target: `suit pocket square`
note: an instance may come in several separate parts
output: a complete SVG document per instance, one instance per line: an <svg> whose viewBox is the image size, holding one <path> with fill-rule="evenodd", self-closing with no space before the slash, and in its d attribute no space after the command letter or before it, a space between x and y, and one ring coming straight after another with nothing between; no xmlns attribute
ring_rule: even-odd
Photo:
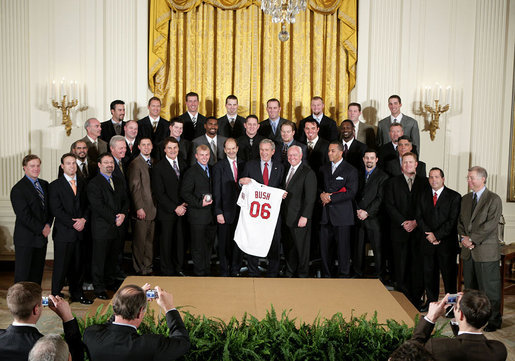
<svg viewBox="0 0 515 361"><path fill-rule="evenodd" d="M340 176L339 176L335 179L338 180L344 180L344 178Z"/></svg>

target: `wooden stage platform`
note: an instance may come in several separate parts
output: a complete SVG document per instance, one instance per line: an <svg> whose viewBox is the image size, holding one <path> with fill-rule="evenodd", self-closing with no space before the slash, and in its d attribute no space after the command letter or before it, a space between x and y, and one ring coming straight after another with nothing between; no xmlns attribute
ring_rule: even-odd
<svg viewBox="0 0 515 361"><path fill-rule="evenodd" d="M199 277L147 277L131 276L126 278L122 285L131 284L142 285L147 282L153 286L158 285L173 294L175 305L196 315L204 315L210 318L217 318L227 321L233 316L240 320L245 312L259 319L263 318L273 305L279 316L285 309L291 318L297 318L298 322L311 323L316 317L329 318L339 311L347 318L352 314L359 316L366 313L368 319L377 311L378 322L384 322L388 319L393 319L400 323L404 322L410 327L414 325L414 319L417 311L402 294L388 291L378 279L321 279L249 278ZM95 311L100 303L98 298L90 310ZM159 306L153 301L150 307L157 310Z"/></svg>

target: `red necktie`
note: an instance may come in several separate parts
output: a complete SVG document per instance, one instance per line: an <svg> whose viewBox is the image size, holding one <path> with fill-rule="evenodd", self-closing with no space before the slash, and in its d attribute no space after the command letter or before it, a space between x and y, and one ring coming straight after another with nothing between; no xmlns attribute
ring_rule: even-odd
<svg viewBox="0 0 515 361"><path fill-rule="evenodd" d="M237 165L235 159L233 162L234 178L236 183L237 183L238 175Z"/></svg>
<svg viewBox="0 0 515 361"><path fill-rule="evenodd" d="M269 181L269 177L268 164L266 161L264 165L263 176L263 180L265 185L268 186Z"/></svg>
<svg viewBox="0 0 515 361"><path fill-rule="evenodd" d="M436 205L438 197L436 192L434 192L433 197L433 204L435 208L436 206Z"/></svg>

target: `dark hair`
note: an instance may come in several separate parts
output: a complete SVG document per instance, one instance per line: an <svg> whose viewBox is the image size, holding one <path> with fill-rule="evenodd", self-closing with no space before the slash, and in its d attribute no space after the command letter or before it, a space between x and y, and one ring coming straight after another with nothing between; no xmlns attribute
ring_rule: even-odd
<svg viewBox="0 0 515 361"><path fill-rule="evenodd" d="M157 102L158 100L161 105L161 101L160 98L159 98L155 96L154 96L150 98L148 102L148 106L150 106L151 102L155 100L156 100Z"/></svg>
<svg viewBox="0 0 515 361"><path fill-rule="evenodd" d="M184 121L179 117L175 117L170 120L170 125L172 125L172 126L176 123L180 123L184 125Z"/></svg>
<svg viewBox="0 0 515 361"><path fill-rule="evenodd" d="M437 167L434 167L430 169L429 174L432 171L438 170L439 171L442 178L444 178L444 174L443 170Z"/></svg>
<svg viewBox="0 0 515 361"><path fill-rule="evenodd" d="M76 148L78 143L84 143L86 146L87 148L87 143L83 140L78 140L74 142L73 142L70 148L72 150Z"/></svg>
<svg viewBox="0 0 515 361"><path fill-rule="evenodd" d="M41 164L41 161L40 157L34 154L29 154L25 156L22 161L22 166L25 167L28 163L29 162L35 159L39 160Z"/></svg>
<svg viewBox="0 0 515 361"><path fill-rule="evenodd" d="M75 154L71 153L66 153L64 154L63 154L60 160L62 165L63 163L64 165L64 159L68 157L72 157L76 160L77 158Z"/></svg>
<svg viewBox="0 0 515 361"><path fill-rule="evenodd" d="M313 96L311 100L313 101L314 100L321 100L324 104L323 98L319 96Z"/></svg>
<svg viewBox="0 0 515 361"><path fill-rule="evenodd" d="M396 95L392 95L388 98L388 102L391 99L397 99L400 104L402 104L402 102L400 96Z"/></svg>
<svg viewBox="0 0 515 361"><path fill-rule="evenodd" d="M124 101L120 100L115 100L113 101L112 101L110 105L110 109L113 110L115 109L116 105L123 105L125 104Z"/></svg>
<svg viewBox="0 0 515 361"><path fill-rule="evenodd" d="M232 95L227 96L226 100L225 101L226 105L228 101L229 100L236 100L238 103L238 98L234 95L230 94Z"/></svg>
<svg viewBox="0 0 515 361"><path fill-rule="evenodd" d="M394 127L398 126L402 128L402 125L400 123L396 122L392 123L391 123L389 127L390 130L392 127Z"/></svg>
<svg viewBox="0 0 515 361"><path fill-rule="evenodd" d="M107 152L103 152L105 153L100 154L98 158L98 161L96 162L101 163L103 159L103 158L107 157L111 157L113 160L114 162L114 157L112 156L113 155Z"/></svg>
<svg viewBox="0 0 515 361"><path fill-rule="evenodd" d="M484 326L488 321L490 317L491 313L491 305L489 299L484 292L476 290L468 289L463 291L464 292L459 302L459 307L466 319L467 323L474 327L478 329Z"/></svg>
<svg viewBox="0 0 515 361"><path fill-rule="evenodd" d="M407 140L411 145L412 143L412 141L410 137L406 135L401 136L399 137L397 142L399 142L401 140Z"/></svg>
<svg viewBox="0 0 515 361"><path fill-rule="evenodd" d="M343 145L340 141L334 140L335 141L331 141L329 145L337 145L339 150L343 152Z"/></svg>
<svg viewBox="0 0 515 361"><path fill-rule="evenodd" d="M352 126L353 130L355 127L354 123L349 119L345 119L345 121L344 119L340 125L340 127L341 129L344 123L348 123Z"/></svg>
<svg viewBox="0 0 515 361"><path fill-rule="evenodd" d="M369 153L375 153L376 159L378 156L378 151L375 149L371 148L367 148L365 152L364 153L364 154Z"/></svg>
<svg viewBox="0 0 515 361"><path fill-rule="evenodd" d="M320 126L317 120L312 117L308 117L310 118L306 118L306 121L305 119L304 124L308 123L312 123L316 124L316 127L319 128Z"/></svg>
<svg viewBox="0 0 515 361"><path fill-rule="evenodd" d="M140 144L142 140L150 140L152 143L152 139L150 137L146 136L139 138L139 140L137 140L138 145Z"/></svg>
<svg viewBox="0 0 515 361"><path fill-rule="evenodd" d="M139 313L142 308L146 308L147 304L146 296L144 290L140 287L136 285L127 285L120 289L114 296L112 302L113 310L114 314L120 316L126 320L133 320L137 318Z"/></svg>
<svg viewBox="0 0 515 361"><path fill-rule="evenodd" d="M433 361L435 360L432 354L421 345L418 341L408 340L399 346L390 356L389 360L394 361Z"/></svg>
<svg viewBox="0 0 515 361"><path fill-rule="evenodd" d="M354 106L358 107L358 108L361 113L361 104L356 102L351 102L350 104L349 102L348 109L352 106Z"/></svg>
<svg viewBox="0 0 515 361"><path fill-rule="evenodd" d="M283 130L281 129L285 126L290 126L293 132L297 131L296 130L296 128L295 123L291 122L293 121L287 120L281 124L280 129Z"/></svg>
<svg viewBox="0 0 515 361"><path fill-rule="evenodd" d="M169 143L174 143L178 145L179 147L179 143L176 138L169 136L170 137L166 137L163 142L163 150L168 144Z"/></svg>
<svg viewBox="0 0 515 361"><path fill-rule="evenodd" d="M199 99L199 95L195 92L188 92L185 97L186 102L188 99L188 97L196 97L198 101Z"/></svg>
<svg viewBox="0 0 515 361"><path fill-rule="evenodd" d="M210 120L214 119L218 124L218 119L216 117L212 116L207 116L206 119L205 124L207 124L209 120Z"/></svg>
<svg viewBox="0 0 515 361"><path fill-rule="evenodd" d="M27 320L30 316L34 307L41 303L42 289L39 284L32 282L19 282L8 288L6 299L8 308L12 315L18 320Z"/></svg>
<svg viewBox="0 0 515 361"><path fill-rule="evenodd" d="M249 115L245 118L244 124L245 123L247 123L247 120L253 118L251 119L256 119L256 120L259 124L259 120L257 116L258 115L251 114Z"/></svg>
<svg viewBox="0 0 515 361"><path fill-rule="evenodd" d="M270 102L277 102L279 107L281 107L280 101L279 100L275 98L272 98L268 100L266 104L267 104L267 107Z"/></svg>

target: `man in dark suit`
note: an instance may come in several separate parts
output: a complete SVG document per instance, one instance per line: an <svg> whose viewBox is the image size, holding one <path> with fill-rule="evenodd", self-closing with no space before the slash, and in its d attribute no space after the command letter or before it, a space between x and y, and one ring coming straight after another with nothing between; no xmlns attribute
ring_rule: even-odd
<svg viewBox="0 0 515 361"><path fill-rule="evenodd" d="M151 287L147 283L143 288L133 285L124 286L113 299L114 322L89 326L84 333L84 342L88 354L91 360L104 361L112 361L121 360L125 361L156 360L174 360L179 358L187 352L190 346L189 336L181 317L174 305L173 295L156 286L158 296L157 303L166 315L167 326L169 330L169 336L150 334L138 335L137 330L145 315L148 301L144 292Z"/></svg>
<svg viewBox="0 0 515 361"><path fill-rule="evenodd" d="M169 134L169 122L165 119L160 117L161 109L161 100L157 97L154 96L149 99L148 104L149 115L143 118L138 120L138 134L139 138L150 138L153 146L151 157L155 159L158 159L159 145Z"/></svg>
<svg viewBox="0 0 515 361"><path fill-rule="evenodd" d="M260 151L260 160L252 160L246 163L240 182L242 185L250 183L250 178L254 179L258 183L277 188L282 188L284 177L284 168L281 162L272 161L272 157L275 151L275 143L269 139L263 139L260 143L259 147ZM269 262L269 266L267 276L272 277L277 277L279 273L280 263L281 217L279 215L269 252L267 258ZM258 257L247 255L247 259L249 272L249 277L259 277L260 273L258 267L259 261Z"/></svg>
<svg viewBox="0 0 515 361"><path fill-rule="evenodd" d="M288 157L289 169L286 176L285 183L285 189L288 193L282 204L282 216L284 220L283 233L283 242L285 250L286 264L287 268L286 275L289 277L297 276L301 278L309 277L310 235L311 237L312 214L316 198L317 181L315 173L311 169L303 160L302 150L299 146L293 145L288 150Z"/></svg>
<svg viewBox="0 0 515 361"><path fill-rule="evenodd" d="M101 133L100 138L104 140L107 143L109 143L111 138L116 135L124 136L125 134L124 128L125 124L123 120L125 116L125 103L121 100L114 100L110 105L110 109L112 117L110 120L105 121L101 123Z"/></svg>
<svg viewBox="0 0 515 361"><path fill-rule="evenodd" d="M227 138L231 137L235 139L245 134L245 130L244 125L245 120L242 116L238 115L238 98L234 95L229 95L226 99L225 105L227 110L227 114L222 117L218 118L218 134Z"/></svg>
<svg viewBox="0 0 515 361"><path fill-rule="evenodd" d="M134 120L130 120L125 123L124 129L125 133L126 151L123 161L125 166L128 167L132 160L136 158L139 154L139 149L138 145L140 137L138 133L138 122Z"/></svg>
<svg viewBox="0 0 515 361"><path fill-rule="evenodd" d="M466 288L479 289L487 295L492 307L492 313L484 331L491 332L501 327L502 319L500 312L501 288L502 287L499 266L500 254L498 226L502 212L502 202L500 197L486 188L487 170L481 167L476 166L469 169L467 179L468 186L473 191L463 196L458 224L458 233L461 238L461 257L463 264L464 283Z"/></svg>
<svg viewBox="0 0 515 361"><path fill-rule="evenodd" d="M353 102L348 105L348 109L347 114L349 119L353 122L355 134L355 138L359 141L365 144L368 148L372 149L376 149L376 142L375 131L374 126L360 121L361 109L361 104Z"/></svg>
<svg viewBox="0 0 515 361"><path fill-rule="evenodd" d="M456 257L458 252L457 227L461 198L460 194L444 185L445 180L443 171L439 168L432 168L429 173L429 182L431 189L422 194L418 209L417 222L423 234L424 271L424 282L428 302L437 302L439 293L440 271L444 283L445 293L453 294L457 293L457 272Z"/></svg>
<svg viewBox="0 0 515 361"><path fill-rule="evenodd" d="M42 289L38 284L31 282L20 282L13 285L8 289L6 299L9 310L14 319L13 323L6 330L0 330L0 352L2 359L12 361L26 361L31 350L35 343L43 336L36 327L36 323L40 318L43 310L42 301ZM64 337L69 347L73 360L84 360L84 348L81 339L81 335L77 321L73 316L69 303L59 296L55 296L49 295L49 308L59 316L63 322Z"/></svg>
<svg viewBox="0 0 515 361"><path fill-rule="evenodd" d="M180 118L184 125L183 137L191 142L195 138L199 137L205 133L205 129L204 125L207 119L202 114L198 113L199 101L199 97L197 93L193 92L186 93L186 103L187 111L180 116Z"/></svg>
<svg viewBox="0 0 515 361"><path fill-rule="evenodd" d="M413 333L412 340L421 343L433 355L435 360L479 360L504 361L507 357L507 348L501 341L487 339L481 332L481 328L487 323L491 313L490 302L483 292L475 290L465 290L463 294L459 294L457 302L454 306L454 312L457 322L451 321L451 327L454 333L455 337L430 338L438 318L444 315L447 307L452 306L448 301L449 293L441 301L431 303L427 315L421 319Z"/></svg>
<svg viewBox="0 0 515 361"><path fill-rule="evenodd" d="M401 98L397 95L393 95L388 98L388 105L391 115L379 121L377 133L377 142L379 147L391 141L389 134L390 123L400 123L402 126L404 135L408 136L409 138L413 140L413 144L420 150L420 136L418 124L416 120L406 115L401 113L401 105L402 107Z"/></svg>
<svg viewBox="0 0 515 361"><path fill-rule="evenodd" d="M214 209L217 222L218 236L218 256L220 264L220 272L221 276L235 276L239 274L242 260L242 253L234 241L234 233L238 222L239 212L239 206L236 205L240 191L238 180L239 174L243 172L244 162L237 157L238 147L234 138L229 138L225 141L224 150L226 158L219 161L213 168L213 187Z"/></svg>
<svg viewBox="0 0 515 361"><path fill-rule="evenodd" d="M300 147L302 151L302 160L306 161L307 157L307 149L306 145L294 139L295 131L295 124L290 121L285 121L280 125L281 141L278 143L276 143L277 152L275 152L273 156L273 160L277 162L281 162L285 168L289 166L287 154L287 150L292 146L295 145Z"/></svg>
<svg viewBox="0 0 515 361"><path fill-rule="evenodd" d="M86 130L87 134L84 138L80 139L86 143L88 147L88 163L91 163L95 165L96 170L95 175L98 170L97 166L98 160L99 155L108 151L108 143L100 138L101 130L101 125L99 121L95 118L90 118L85 122L84 126Z"/></svg>
<svg viewBox="0 0 515 361"><path fill-rule="evenodd" d="M133 220L133 239L132 243L133 257L133 267L138 274L145 275L152 273L154 231L155 227L154 220L156 216L156 209L152 192L150 172L154 162L151 158L152 146L152 142L150 138L141 138L139 144L140 155L129 164L128 175L128 182L132 205L131 209Z"/></svg>
<svg viewBox="0 0 515 361"><path fill-rule="evenodd" d="M280 134L281 125L287 120L280 117L281 107L279 99L272 98L267 101L267 106L266 110L268 114L269 118L260 122L260 126L257 133L264 137L272 140L277 143L281 143L281 132Z"/></svg>
<svg viewBox="0 0 515 361"><path fill-rule="evenodd" d="M71 147L71 151L76 157L77 170L77 174L81 177L87 182L95 176L98 169L96 163L96 161L94 162L89 161L88 156L88 147L85 141L79 140L72 143ZM62 169L63 168L59 167L59 176L63 175L62 174Z"/></svg>
<svg viewBox="0 0 515 361"><path fill-rule="evenodd" d="M258 132L260 125L258 119L256 115L248 115L244 122L245 133L237 139L238 149L238 158L242 159L245 163L250 160L255 160L259 159L259 144L264 137L258 134Z"/></svg>
<svg viewBox="0 0 515 361"><path fill-rule="evenodd" d="M86 191L86 181L77 175L76 157L70 153L61 156L61 166L64 174L51 183L49 188L50 198L50 209L55 219L53 231L54 251L54 267L52 277L52 295L60 295L65 283L65 277L68 281L71 301L86 304L92 304L91 300L85 298L82 291L84 259L82 253L84 238L85 225L89 218L89 210Z"/></svg>
<svg viewBox="0 0 515 361"><path fill-rule="evenodd" d="M198 137L193 140L193 149L195 149L200 145L206 145L210 150L209 166L214 166L218 160L225 158L224 149L224 143L227 138L221 135L217 135L218 125L218 120L214 117L208 117L204 125L206 130L205 134ZM193 165L197 162L193 156L190 164Z"/></svg>
<svg viewBox="0 0 515 361"><path fill-rule="evenodd" d="M127 150L127 144L125 138L122 136L116 135L111 138L109 144L110 152L115 162L115 167L113 172L113 176L118 178L124 182L125 189L128 191L127 184L127 172L128 168L125 162L125 157Z"/></svg>
<svg viewBox="0 0 515 361"><path fill-rule="evenodd" d="M186 203L183 202L180 191L183 175L186 169L186 163L180 158L179 143L175 137L168 137L163 140L165 157L152 169L152 191L155 196L159 234L160 260L161 273L166 276L179 275L183 275L184 252L183 217L186 213Z"/></svg>
<svg viewBox="0 0 515 361"><path fill-rule="evenodd" d="M343 159L349 163L359 171L362 171L364 168L363 157L367 146L363 143L355 139L354 132L354 125L351 120L348 119L343 121L341 125L340 124L342 142L343 146Z"/></svg>
<svg viewBox="0 0 515 361"><path fill-rule="evenodd" d="M123 225L128 212L129 202L124 182L119 177L113 176L115 165L114 157L104 152L98 159L99 174L88 183L87 192L90 205L93 243L92 270L93 284L96 296L101 299L107 299L106 287L114 287L115 282L114 278L118 256L123 239Z"/></svg>
<svg viewBox="0 0 515 361"><path fill-rule="evenodd" d="M356 169L343 159L343 145L338 141L332 141L329 146L328 157L331 162L321 167L322 181L318 186L320 197L323 207L321 222L320 240L322 264L322 277L329 277L334 276L333 267L335 253L338 261L337 277L350 278L350 248L351 228L354 224L354 217L353 202L358 189L358 175Z"/></svg>
<svg viewBox="0 0 515 361"><path fill-rule="evenodd" d="M390 230L392 245L396 288L405 294L415 307L421 307L421 300L424 290L423 274L422 235L416 220L417 205L422 194L428 190L429 186L427 179L416 174L417 158L415 154L408 152L402 158L403 163L402 168L403 174L392 178L385 184L384 193L385 208L390 217Z"/></svg>
<svg viewBox="0 0 515 361"><path fill-rule="evenodd" d="M192 148L193 147L192 142L186 139L182 136L183 132L184 125L182 119L178 117L174 117L170 122L169 129L170 137L174 138L178 141L179 147L179 157L183 161L188 165L191 163L191 159L193 151ZM165 157L164 144L167 138L167 136L159 145L158 151L153 153L157 154L156 162L158 162Z"/></svg>
<svg viewBox="0 0 515 361"><path fill-rule="evenodd" d="M48 238L53 219L49 207L49 199L48 182L39 178L41 161L37 155L29 154L23 158L22 164L25 176L12 187L10 195L11 202L16 218L13 238L15 247L15 282L30 281L41 284L45 261Z"/></svg>
<svg viewBox="0 0 515 361"><path fill-rule="evenodd" d="M334 120L328 117L323 113L325 105L323 99L318 96L314 96L311 101L311 106L312 114L306 118L302 120L299 125L298 130L296 137L297 140L303 143L306 143L306 136L304 130L305 125L306 121L315 120L319 126L319 136L329 141L337 140L339 135L336 123Z"/></svg>
<svg viewBox="0 0 515 361"><path fill-rule="evenodd" d="M384 269L381 239L382 241L380 224L379 213L383 198L383 187L388 177L381 169L377 167L378 160L377 153L374 149L367 149L363 157L364 169L359 172L359 190L356 197L356 214L358 219L357 230L357 243L353 260L353 267L358 277L364 276L364 268L365 246L368 241L373 249L375 268L376 271L375 276L382 279Z"/></svg>
<svg viewBox="0 0 515 361"><path fill-rule="evenodd" d="M398 138L398 147L397 145L398 156L394 159L389 160L385 165L384 169L387 174L391 177L397 176L402 174L401 164L403 155L409 152L412 152L413 148L411 140L408 136L404 135ZM426 166L424 162L419 161L416 171L417 175L422 177L426 177Z"/></svg>
<svg viewBox="0 0 515 361"><path fill-rule="evenodd" d="M215 236L216 228L213 217L212 180L212 171L209 166L210 150L207 145L201 144L196 147L195 158L197 161L193 166L186 171L181 187L181 193L184 200L188 205L188 210L187 215L190 226L191 246L191 253L195 276L209 276L211 272L211 256Z"/></svg>
<svg viewBox="0 0 515 361"><path fill-rule="evenodd" d="M389 130L389 136L391 141L379 147L378 151L379 161L378 166L384 170L385 164L389 161L394 159L398 159L399 155L398 150L398 139L404 135L402 125L399 123L391 123ZM412 153L418 154L416 147L412 145Z"/></svg>

